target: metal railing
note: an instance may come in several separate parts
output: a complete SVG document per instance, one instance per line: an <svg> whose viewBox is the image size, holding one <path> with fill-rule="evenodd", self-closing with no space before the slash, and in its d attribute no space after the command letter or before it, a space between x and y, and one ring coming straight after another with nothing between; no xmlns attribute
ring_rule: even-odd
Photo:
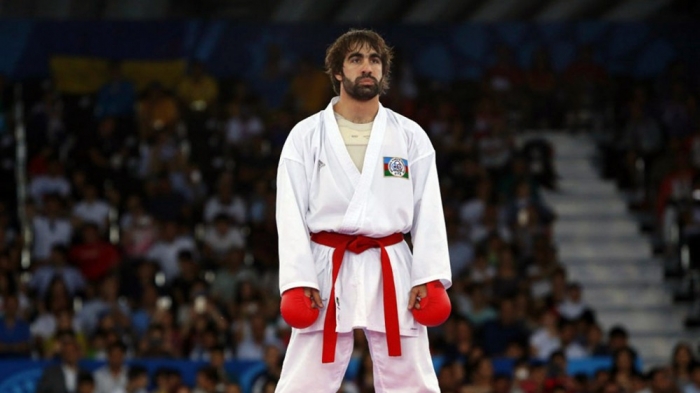
<svg viewBox="0 0 700 393"><path fill-rule="evenodd" d="M23 269L29 269L31 262L31 248L33 241L33 235L32 226L27 213L27 195L28 191L27 172L27 150L26 131L24 121L24 104L22 95L23 91L21 83L16 83L14 90L14 103L15 145L16 160L15 167L17 206L17 212L23 244L21 255L21 265Z"/></svg>

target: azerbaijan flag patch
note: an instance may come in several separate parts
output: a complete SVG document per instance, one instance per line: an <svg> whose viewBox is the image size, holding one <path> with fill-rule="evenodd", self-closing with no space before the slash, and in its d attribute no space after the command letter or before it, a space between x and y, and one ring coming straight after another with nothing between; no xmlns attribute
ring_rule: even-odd
<svg viewBox="0 0 700 393"><path fill-rule="evenodd" d="M408 164L407 160L397 157L384 157L383 159L384 177L392 177L409 178L409 171Z"/></svg>

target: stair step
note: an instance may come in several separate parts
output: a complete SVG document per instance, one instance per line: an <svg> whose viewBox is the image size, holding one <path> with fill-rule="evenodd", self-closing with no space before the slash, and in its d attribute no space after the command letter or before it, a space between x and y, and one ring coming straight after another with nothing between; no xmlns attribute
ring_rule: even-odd
<svg viewBox="0 0 700 393"><path fill-rule="evenodd" d="M568 242L559 246L559 254L561 259L565 260L570 257L581 258L594 258L611 259L620 258L618 259L635 258L642 259L651 255L650 245L640 241L637 245L630 244L624 245L618 244L612 241L603 242L599 244L576 241L578 242Z"/></svg>
<svg viewBox="0 0 700 393"><path fill-rule="evenodd" d="M564 217L575 216L573 217L590 215L595 216L602 214L604 215L615 214L623 216L627 214L627 206L623 201L617 198L612 199L603 204L601 201L588 199L580 200L571 200L571 198L566 198L557 203L556 204L556 213L559 218L564 220ZM547 200L548 203L552 204L551 200Z"/></svg>
<svg viewBox="0 0 700 393"><path fill-rule="evenodd" d="M555 230L554 239L557 244L581 243L586 242L593 244L615 243L626 247L643 244L648 245L650 244L650 240L635 231L631 231L626 233L617 233L601 232L603 231L582 234L578 233L560 233Z"/></svg>
<svg viewBox="0 0 700 393"><path fill-rule="evenodd" d="M578 266L576 265L590 266L594 267L600 265L606 265L629 266L641 269L660 267L664 265L664 261L652 258L653 257L637 258L633 257L619 258L589 258L580 256L578 257L568 257L564 260L560 261L566 266Z"/></svg>
<svg viewBox="0 0 700 393"><path fill-rule="evenodd" d="M585 287L583 289L583 297L586 303L592 307L597 311L618 311L620 307L669 307L671 300L671 295L660 288L655 289L651 288L647 289L630 288L625 290L616 287L608 288L592 289Z"/></svg>
<svg viewBox="0 0 700 393"><path fill-rule="evenodd" d="M652 269L641 269L630 266L615 266L601 267L598 269L592 269L588 267L579 265L567 266L567 270L569 274L569 279L585 283L607 284L608 283L617 285L627 283L646 283L651 284L655 283L662 284L663 276L663 270L660 266Z"/></svg>
<svg viewBox="0 0 700 393"><path fill-rule="evenodd" d="M643 333L656 335L671 334L677 334L683 330L683 321L686 315L685 311L671 308L660 310L632 310L626 311L622 310L610 311L597 311L596 313L598 320L603 328L607 330L611 327L617 325L624 326L629 332L631 337L639 336Z"/></svg>
<svg viewBox="0 0 700 393"><path fill-rule="evenodd" d="M612 220L602 223L595 219L587 219L583 218L564 220L558 220L554 224L554 229L555 235L568 236L588 236L592 235L599 236L613 237L617 235L626 236L639 233L638 225L633 220L622 217L617 219Z"/></svg>
<svg viewBox="0 0 700 393"><path fill-rule="evenodd" d="M579 265L567 265L568 276L571 280L602 283L613 282L617 283L622 282L658 282L661 286L663 278L663 268L659 266L641 268L630 265L601 265L589 266L577 264Z"/></svg>
<svg viewBox="0 0 700 393"><path fill-rule="evenodd" d="M554 191L543 190L542 199L557 213L557 220L554 224L554 239L561 263L566 267L569 279L582 284L584 301L593 308L605 332L615 325L623 325L630 334L630 342L641 354L645 368L649 365L667 363L673 346L680 340L686 339L696 344L700 331L689 333L683 328L688 306L679 307L673 304L672 288L664 281L663 262L653 258L650 240L641 233L639 221L629 212L627 200L615 183L601 178L595 160L598 154L594 137L587 134L573 135L561 132L531 133L520 140L535 137L547 139L554 147L555 168L559 177L558 189Z"/></svg>
<svg viewBox="0 0 700 393"><path fill-rule="evenodd" d="M615 185L611 183L606 183L599 181L594 182L578 181L574 179L566 179L562 178L559 183L559 189L564 193L571 193L583 195L614 195L618 192Z"/></svg>
<svg viewBox="0 0 700 393"><path fill-rule="evenodd" d="M640 354L644 354L645 359L644 364L645 368L663 364L668 365L672 354L672 350L678 342L684 340L692 343L697 340L697 336L694 337L689 334L681 334L683 333L670 336L652 336L648 337L640 336L634 336L630 337L630 343Z"/></svg>

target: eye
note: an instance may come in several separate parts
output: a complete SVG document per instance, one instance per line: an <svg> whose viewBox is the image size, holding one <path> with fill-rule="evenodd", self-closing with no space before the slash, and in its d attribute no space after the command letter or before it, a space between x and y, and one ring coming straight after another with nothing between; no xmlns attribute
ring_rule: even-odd
<svg viewBox="0 0 700 393"><path fill-rule="evenodd" d="M374 56L371 60L372 64L381 64L381 60L379 58L375 57Z"/></svg>

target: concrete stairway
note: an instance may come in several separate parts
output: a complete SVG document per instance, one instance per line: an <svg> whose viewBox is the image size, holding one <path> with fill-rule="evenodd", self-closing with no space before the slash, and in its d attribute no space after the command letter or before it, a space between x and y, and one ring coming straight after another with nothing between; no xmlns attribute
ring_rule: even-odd
<svg viewBox="0 0 700 393"><path fill-rule="evenodd" d="M639 352L646 367L669 362L672 347L680 340L696 338L684 330L683 321L686 309L673 304L670 290L664 282L662 261L653 258L649 240L640 233L638 224L628 212L622 195L613 184L600 178L594 166L596 151L593 141L584 135L571 135L560 133L545 133L536 135L547 138L555 147L555 166L560 178L559 189L555 192L544 192L544 200L557 212L558 220L555 224L555 238L561 262L567 268L570 280L579 281L583 286L585 300L595 311L604 330L618 324L623 325L630 333L631 343Z"/></svg>

